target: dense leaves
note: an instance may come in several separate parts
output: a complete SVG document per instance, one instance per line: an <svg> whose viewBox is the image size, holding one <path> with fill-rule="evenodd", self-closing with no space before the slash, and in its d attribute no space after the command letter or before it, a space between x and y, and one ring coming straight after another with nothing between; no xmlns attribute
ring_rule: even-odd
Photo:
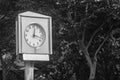
<svg viewBox="0 0 120 80"><path fill-rule="evenodd" d="M16 80L25 78L22 76L24 75L20 75L17 73L23 74L23 72L22 71L18 71L18 69L24 69L24 64L21 58L21 56L15 54L15 20L18 13L23 12L28 10L47 15L52 16L53 22L52 21L53 35L53 53L50 57L50 61L48 62L35 62L35 66L37 69L35 72L35 79L37 80L41 79L42 80L68 80L72 79L81 80L88 80L90 75L90 69L88 61L86 59L84 52L81 47L79 43L82 39L85 46L88 46L87 50L89 54L92 61L94 61L94 56L97 52L97 63L95 79L98 80L119 80L120 78L120 53L119 55L120 49L120 11L119 13L120 8L120 4L119 0L16 0L4 0L0 2L0 54L0 58L3 65L2 64L3 71L5 71L4 79L8 80L8 79L12 80L16 78ZM12 75L13 77L6 79L8 75ZM10 71L10 69L15 70L17 71Z"/></svg>

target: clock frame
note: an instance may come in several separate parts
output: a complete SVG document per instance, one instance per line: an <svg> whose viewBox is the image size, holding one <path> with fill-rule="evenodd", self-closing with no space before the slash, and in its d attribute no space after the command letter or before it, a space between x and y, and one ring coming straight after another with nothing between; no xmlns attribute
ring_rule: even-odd
<svg viewBox="0 0 120 80"><path fill-rule="evenodd" d="M27 12L19 13L18 16L16 18L16 53L19 54L23 54L23 60L28 60L32 61L30 60L37 61L45 60L48 61L49 59L49 54L52 54L52 17L50 16L45 15L29 11L25 11ZM44 28L43 29L43 34L45 34L45 36L43 37L46 37L42 39L44 39L42 43L40 44L42 45L36 46L34 47L29 45L26 41L25 36L25 31L28 26L32 24L36 24L40 26L40 29ZM37 34L36 32L35 34ZM33 36L33 33L32 34Z"/></svg>

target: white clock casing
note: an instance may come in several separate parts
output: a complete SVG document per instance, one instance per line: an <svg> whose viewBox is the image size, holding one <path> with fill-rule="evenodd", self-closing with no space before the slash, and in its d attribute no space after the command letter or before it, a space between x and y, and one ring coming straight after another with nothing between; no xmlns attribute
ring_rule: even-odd
<svg viewBox="0 0 120 80"><path fill-rule="evenodd" d="M23 54L27 54L28 53L28 54L34 54L37 55L37 54L41 54L41 55L48 55L48 54L52 54L52 18L50 16L47 16L42 14L35 13L30 11L27 11L19 14L19 13L17 19L16 19L16 53L23 53ZM28 37L25 38L25 31L28 28L28 26L32 25L32 24L38 24L38 26L41 26L41 28L35 29L36 32L35 34L36 36L33 37L33 30L34 30L34 28L28 30L30 30L30 33L27 33L28 36L30 34L32 37L29 37L29 38L33 38L29 40L34 40L35 39L35 42L34 42L35 44L32 43L32 45L29 44L26 40L27 40ZM40 36L39 36L41 33L38 33L38 32L40 29L43 31L44 37L42 36L41 37L43 37L43 40L40 41L38 45L37 42L38 40L42 38L39 38ZM35 53L35 48L37 48ZM42 30L43 27L43 30ZM45 32L45 35L44 32ZM32 41L29 41L32 42ZM35 45L33 46L33 45ZM38 48L39 47L39 48Z"/></svg>

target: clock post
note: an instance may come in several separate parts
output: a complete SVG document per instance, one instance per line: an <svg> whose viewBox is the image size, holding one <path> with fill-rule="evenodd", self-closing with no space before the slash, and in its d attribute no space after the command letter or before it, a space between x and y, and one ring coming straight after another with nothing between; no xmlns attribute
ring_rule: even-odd
<svg viewBox="0 0 120 80"><path fill-rule="evenodd" d="M25 11L27 12L19 13L16 20L16 51L17 55L22 54L22 57L24 61L25 65L25 80L34 80L34 62L39 61L49 61L49 55L52 54L52 23L51 25L52 21L52 18L49 16L48 16L41 14L29 11Z"/></svg>
<svg viewBox="0 0 120 80"><path fill-rule="evenodd" d="M34 63L30 61L25 61L25 74L24 72L25 76L25 78L24 76L25 80L34 80Z"/></svg>

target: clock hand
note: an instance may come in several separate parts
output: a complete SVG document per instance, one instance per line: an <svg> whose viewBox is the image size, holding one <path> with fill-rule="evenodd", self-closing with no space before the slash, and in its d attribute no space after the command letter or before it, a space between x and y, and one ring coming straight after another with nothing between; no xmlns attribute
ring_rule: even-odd
<svg viewBox="0 0 120 80"><path fill-rule="evenodd" d="M39 32L40 35L40 36L37 35L33 35L36 37L40 38L42 37L39 37L43 35L40 33Z"/></svg>
<svg viewBox="0 0 120 80"><path fill-rule="evenodd" d="M35 30L36 30L34 26L34 34L34 36L36 31Z"/></svg>
<svg viewBox="0 0 120 80"><path fill-rule="evenodd" d="M35 38L40 39L38 40L42 40L44 39L40 37L36 35L35 34Z"/></svg>
<svg viewBox="0 0 120 80"><path fill-rule="evenodd" d="M36 35L34 36L40 38L42 38Z"/></svg>
<svg viewBox="0 0 120 80"><path fill-rule="evenodd" d="M35 28L34 26L33 37L35 37Z"/></svg>

